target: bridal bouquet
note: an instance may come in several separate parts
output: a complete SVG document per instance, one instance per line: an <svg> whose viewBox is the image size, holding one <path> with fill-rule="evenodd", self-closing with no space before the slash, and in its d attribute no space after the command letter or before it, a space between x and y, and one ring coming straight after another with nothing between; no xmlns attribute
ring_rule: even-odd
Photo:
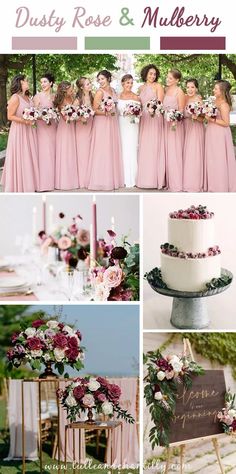
<svg viewBox="0 0 236 474"><path fill-rule="evenodd" d="M139 123L141 115L142 115L141 104L129 102L130 103L127 103L123 111L123 116L128 116L130 119L130 123Z"/></svg>
<svg viewBox="0 0 236 474"><path fill-rule="evenodd" d="M152 99L146 104L146 108L152 118L153 117L156 115L158 116L164 114L164 108L162 102L156 99Z"/></svg>
<svg viewBox="0 0 236 474"><path fill-rule="evenodd" d="M93 422L93 415L92 410L95 410L98 415L100 413L107 416L112 417L116 414L117 418L121 418L129 423L134 423L134 418L129 414L127 410L123 410L120 405L121 390L118 385L109 383L108 380L102 377L87 377L83 378L77 378L63 390L58 389L58 397L62 405L67 410L67 418L72 422L76 422L76 417L81 415L82 412L88 411L89 422Z"/></svg>
<svg viewBox="0 0 236 474"><path fill-rule="evenodd" d="M171 124L171 130L175 131L176 129L177 123L182 121L184 117L182 113L179 111L175 109L169 109L165 111L165 120Z"/></svg>
<svg viewBox="0 0 236 474"><path fill-rule="evenodd" d="M66 123L70 123L78 120L79 118L78 107L73 106L73 105L68 104L64 106L63 106L61 110L61 112L62 116L66 118Z"/></svg>
<svg viewBox="0 0 236 474"><path fill-rule="evenodd" d="M107 96L107 97L102 99L100 107L102 108L100 109L106 113L104 114L113 115L113 117L116 113L115 110L116 106L116 102L114 100L111 96Z"/></svg>
<svg viewBox="0 0 236 474"><path fill-rule="evenodd" d="M93 111L92 107L85 105L80 105L82 106L78 107L77 112L80 119L81 117L81 122L86 125L89 118L95 114L94 109Z"/></svg>
<svg viewBox="0 0 236 474"><path fill-rule="evenodd" d="M225 406L220 412L219 411L217 416L222 426L225 433L230 434L236 433L236 405L235 401L236 395L231 395L233 394L228 391L225 396Z"/></svg>
<svg viewBox="0 0 236 474"><path fill-rule="evenodd" d="M23 119L27 120L32 121L32 126L35 127L36 127L36 123L39 118L40 118L40 114L39 110L33 107L28 107L30 108L25 108L22 115Z"/></svg>
<svg viewBox="0 0 236 474"><path fill-rule="evenodd" d="M203 104L197 101L195 102L193 102L187 105L186 106L186 111L191 115L197 116L195 117L203 116Z"/></svg>
<svg viewBox="0 0 236 474"><path fill-rule="evenodd" d="M174 354L163 356L158 349L157 351L149 351L144 357L144 362L147 367L147 374L144 379L145 386L144 391L144 398L149 409L154 426L150 429L149 437L153 450L155 445L168 446L169 442L170 423L174 417L178 385L182 383L187 390L191 388L192 382L192 376L202 375L205 372L203 368L185 356L178 356Z"/></svg>
<svg viewBox="0 0 236 474"><path fill-rule="evenodd" d="M215 100L213 97L209 97L209 98L203 101L202 111L203 115L207 116L211 118L216 118L217 116L217 108L215 104Z"/></svg>
<svg viewBox="0 0 236 474"><path fill-rule="evenodd" d="M42 365L54 364L55 367L61 375L64 373L64 366L68 365L79 370L83 367L84 351L80 344L82 337L80 331L74 329L70 326L59 322L55 320L51 320L47 321L39 319L32 322L30 327L25 327L23 323L21 332L13 334L11 340L13 347L7 352L7 356L9 363L9 370L13 367L18 367L22 364L29 363L32 369L40 370Z"/></svg>
<svg viewBox="0 0 236 474"><path fill-rule="evenodd" d="M52 121L59 122L60 118L60 115L57 109L50 107L46 107L42 109L41 109L39 113L40 113L40 117L46 124L50 126Z"/></svg>

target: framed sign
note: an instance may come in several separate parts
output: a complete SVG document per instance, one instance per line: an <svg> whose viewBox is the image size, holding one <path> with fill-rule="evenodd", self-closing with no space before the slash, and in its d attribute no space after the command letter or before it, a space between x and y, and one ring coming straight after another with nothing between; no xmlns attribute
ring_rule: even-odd
<svg viewBox="0 0 236 474"><path fill-rule="evenodd" d="M224 407L225 401L225 396L226 388L224 374L224 370L206 370L204 375L193 377L192 387L187 391L180 383L177 395L175 415L170 427L170 443L179 442L219 434L223 431L217 419L217 413Z"/></svg>

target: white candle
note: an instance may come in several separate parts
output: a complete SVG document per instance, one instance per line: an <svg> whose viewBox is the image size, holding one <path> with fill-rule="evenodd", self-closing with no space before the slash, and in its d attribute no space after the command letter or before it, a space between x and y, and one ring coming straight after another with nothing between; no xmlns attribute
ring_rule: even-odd
<svg viewBox="0 0 236 474"><path fill-rule="evenodd" d="M114 233L115 231L115 219L113 215L111 218L111 229Z"/></svg>
<svg viewBox="0 0 236 474"><path fill-rule="evenodd" d="M33 243L35 243L37 239L36 240L37 234L36 236L37 230L37 207L34 206L33 208L32 223L32 239Z"/></svg>
<svg viewBox="0 0 236 474"><path fill-rule="evenodd" d="M54 226L53 219L54 209L53 205L50 205L49 208L49 234L51 234L53 230Z"/></svg>
<svg viewBox="0 0 236 474"><path fill-rule="evenodd" d="M93 248L94 248L93 245L93 225L91 222L90 227L90 267L91 269L94 265L94 261Z"/></svg>

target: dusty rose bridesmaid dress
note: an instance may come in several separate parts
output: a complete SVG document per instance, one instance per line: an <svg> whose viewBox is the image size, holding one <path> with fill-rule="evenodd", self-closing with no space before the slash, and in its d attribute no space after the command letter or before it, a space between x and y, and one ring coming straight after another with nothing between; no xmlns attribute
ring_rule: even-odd
<svg viewBox="0 0 236 474"><path fill-rule="evenodd" d="M88 170L89 155L90 151L92 135L93 117L90 117L85 125L80 120L76 122L76 137L77 159L79 172L80 184L81 189L86 187L86 178Z"/></svg>
<svg viewBox="0 0 236 474"><path fill-rule="evenodd" d="M76 144L75 129L75 122L67 123L61 116L59 123L57 127L56 140L56 156L55 179L55 188L58 190L68 190L77 189L80 187L79 180L79 174L77 160Z"/></svg>
<svg viewBox="0 0 236 474"><path fill-rule="evenodd" d="M192 192L199 192L203 191L203 182L204 160L204 145L205 135L204 124L196 120L192 120L191 116L185 108L184 113L185 118L184 121L184 130L185 134L184 138L183 161L183 191Z"/></svg>
<svg viewBox="0 0 236 474"><path fill-rule="evenodd" d="M137 187L142 188L155 188L160 189L165 186L165 157L164 148L163 125L163 115L151 117L149 113L146 109L146 105L148 101L155 98L155 95L152 86L145 84L140 93L140 97L143 108L143 113L140 122L139 138L138 161L138 167L136 183Z"/></svg>
<svg viewBox="0 0 236 474"><path fill-rule="evenodd" d="M221 126L209 121L206 127L205 148L205 159L204 182L204 191L213 192L236 192L236 165L234 149L230 127ZM217 112L217 119L222 119L219 109Z"/></svg>
<svg viewBox="0 0 236 474"><path fill-rule="evenodd" d="M37 130L31 126L12 121L11 125L8 140L5 163L1 184L3 185L5 192L34 192L38 190L39 182L38 156L37 137ZM17 94L19 101L19 105L16 112L16 116L22 118L22 115L25 108L33 107L33 101L29 102L21 96Z"/></svg>
<svg viewBox="0 0 236 474"><path fill-rule="evenodd" d="M47 125L43 120L39 120L37 123L38 152L39 156L39 191L49 191L54 190L55 186L55 169L56 147L56 132L57 124L52 120L51 125ZM40 91L36 97L39 101L39 108L53 107L52 99L44 93Z"/></svg>
<svg viewBox="0 0 236 474"><path fill-rule="evenodd" d="M171 128L171 124L164 119L164 136L165 144L166 166L166 175L167 187L169 191L176 192L182 191L183 185L182 183L183 179L183 155L184 133L184 127L182 122L178 122L174 132ZM163 103L165 110L172 109L178 110L178 106L177 95L165 95Z"/></svg>
<svg viewBox="0 0 236 474"><path fill-rule="evenodd" d="M118 117L116 114L115 116L107 115L109 116L95 115L93 122L92 137L88 169L86 181L88 189L93 190L99 190L110 191L124 186L124 177L119 130ZM113 91L113 97L116 101L118 99ZM109 95L105 90L104 92L104 97Z"/></svg>

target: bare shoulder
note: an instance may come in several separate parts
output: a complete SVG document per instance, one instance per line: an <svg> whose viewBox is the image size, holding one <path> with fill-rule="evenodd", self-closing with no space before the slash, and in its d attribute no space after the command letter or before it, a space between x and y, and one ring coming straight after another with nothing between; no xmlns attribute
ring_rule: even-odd
<svg viewBox="0 0 236 474"><path fill-rule="evenodd" d="M177 93L178 97L180 97L184 99L185 97L185 95L183 91L179 86L178 89Z"/></svg>
<svg viewBox="0 0 236 474"><path fill-rule="evenodd" d="M19 98L18 94L13 94L10 98L8 102L8 105L18 105L19 103Z"/></svg>

